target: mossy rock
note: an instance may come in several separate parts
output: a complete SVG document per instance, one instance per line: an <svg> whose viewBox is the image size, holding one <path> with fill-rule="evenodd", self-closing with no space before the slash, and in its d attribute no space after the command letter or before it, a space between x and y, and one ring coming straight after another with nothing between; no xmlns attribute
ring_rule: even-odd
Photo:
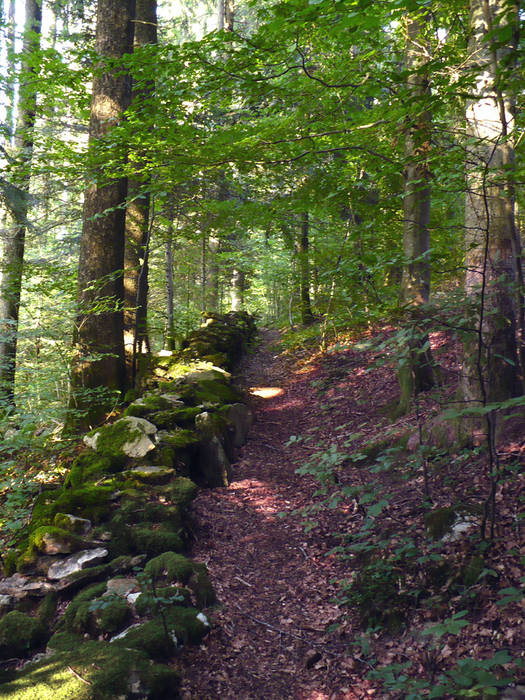
<svg viewBox="0 0 525 700"><path fill-rule="evenodd" d="M136 516L131 514L134 510L134 503L125 504L125 505L115 513L109 523L107 523L107 528L111 535L111 539L107 543L111 558L133 554L136 552L130 526Z"/></svg>
<svg viewBox="0 0 525 700"><path fill-rule="evenodd" d="M78 602L76 598L74 614L69 615L65 624L68 631L97 637L101 634L113 635L122 630L128 623L132 614L125 600L119 596L109 595L103 595L98 597L94 597Z"/></svg>
<svg viewBox="0 0 525 700"><path fill-rule="evenodd" d="M134 606L138 614L143 617L150 616L155 616L169 604L174 604L180 606L191 606L191 592L189 588L175 585L176 586L167 586L155 587L155 594L148 592L142 593L137 599Z"/></svg>
<svg viewBox="0 0 525 700"><path fill-rule="evenodd" d="M88 433L88 437L96 438L96 452L107 457L123 461L125 457L122 450L123 446L141 437L143 433L139 428L130 426L128 422L124 420L117 420L112 424L103 426Z"/></svg>
<svg viewBox="0 0 525 700"><path fill-rule="evenodd" d="M55 653L38 663L28 666L11 681L0 686L0 696L7 700L114 700L118 698L140 697L144 700L174 700L178 697L179 675L176 671L163 665L153 664L146 653L114 644L97 641L84 641L78 637L69 637L69 648L57 649Z"/></svg>
<svg viewBox="0 0 525 700"><path fill-rule="evenodd" d="M446 534L450 533L456 520L457 516L455 509L451 507L447 507L443 508L438 508L431 511L425 515L425 528L431 538L437 540L443 538Z"/></svg>
<svg viewBox="0 0 525 700"><path fill-rule="evenodd" d="M113 474L119 471L122 465L122 461L113 459L109 457L90 452L85 452L75 459L63 485L67 488L78 489L90 482L99 481L101 477L107 474Z"/></svg>
<svg viewBox="0 0 525 700"><path fill-rule="evenodd" d="M60 591L67 591L70 595L74 592L80 590L86 586L100 582L113 573L111 563L94 566L71 573L65 578L60 580Z"/></svg>
<svg viewBox="0 0 525 700"><path fill-rule="evenodd" d="M65 529L55 526L45 525L37 528L33 531L29 537L29 549L40 553L55 554L59 553L66 554L85 548L86 544L86 540Z"/></svg>
<svg viewBox="0 0 525 700"><path fill-rule="evenodd" d="M162 617L156 618L130 630L122 639L116 640L113 644L141 650L145 652L151 657L158 660L169 658L180 644L199 644L210 629L198 616L200 612L193 608L178 606L170 606L163 613Z"/></svg>
<svg viewBox="0 0 525 700"><path fill-rule="evenodd" d="M154 557L169 550L180 552L184 551L186 547L180 532L174 531L171 526L164 523L154 528L150 525L138 526L132 527L131 536L134 551L138 553L145 554L149 557Z"/></svg>
<svg viewBox="0 0 525 700"><path fill-rule="evenodd" d="M148 501L144 502L143 498L135 499L124 499L119 510L115 516L115 520L124 526L147 523L151 524L162 523L169 523L171 527L178 530L182 525L180 506L176 504L169 505L155 501Z"/></svg>
<svg viewBox="0 0 525 700"><path fill-rule="evenodd" d="M148 562L144 568L144 572L147 577L153 579L155 582L163 580L167 583L179 583L186 584L189 580L194 570L194 563L182 554L171 551L166 551Z"/></svg>
<svg viewBox="0 0 525 700"><path fill-rule="evenodd" d="M167 410L173 407L172 402L168 399L157 394L145 394L127 407L123 414L124 416L145 417L156 411L160 411Z"/></svg>
<svg viewBox="0 0 525 700"><path fill-rule="evenodd" d="M222 352L218 352L211 354L206 354L202 356L202 360L203 360L217 367L223 368L228 366L228 357L226 353Z"/></svg>
<svg viewBox="0 0 525 700"><path fill-rule="evenodd" d="M92 525L90 519L81 518L65 513L56 513L53 522L54 526L78 536L85 535L91 530Z"/></svg>
<svg viewBox="0 0 525 700"><path fill-rule="evenodd" d="M173 503L184 508L188 506L194 499L198 492L198 486L191 479L184 477L178 477L165 486L158 490L158 493L169 500Z"/></svg>
<svg viewBox="0 0 525 700"><path fill-rule="evenodd" d="M154 485L159 484L163 484L171 480L176 476L176 472L172 467L166 466L144 465L139 465L125 472L126 484L128 486L134 484L132 483Z"/></svg>
<svg viewBox="0 0 525 700"><path fill-rule="evenodd" d="M44 641L46 629L39 619L15 610L4 615L0 620L0 660L16 657L24 657L37 647Z"/></svg>
<svg viewBox="0 0 525 700"><path fill-rule="evenodd" d="M86 541L78 536L61 528L50 525L43 525L34 529L29 535L26 541L22 553L17 557L16 567L19 572L27 572L32 571L39 557L39 554L66 554L78 551L82 549L86 546Z"/></svg>
<svg viewBox="0 0 525 700"><path fill-rule="evenodd" d="M52 491L45 491L36 498L32 516L31 524L37 526L47 524L53 524L56 513L69 513L76 516L88 519L95 523L99 522L109 514L109 502L115 491L114 487L89 485L82 488L56 490Z"/></svg>
<svg viewBox="0 0 525 700"><path fill-rule="evenodd" d="M149 561L144 568L145 575L156 583L163 582L169 584L179 584L186 585L194 595L196 603L199 607L207 607L216 603L216 596L208 574L206 566L202 563L195 562L178 553L167 551L159 556Z"/></svg>
<svg viewBox="0 0 525 700"><path fill-rule="evenodd" d="M179 505L173 505L169 506L161 503L150 502L145 504L143 514L145 521L156 523L168 522L173 527L179 529L182 527L181 511Z"/></svg>
<svg viewBox="0 0 525 700"><path fill-rule="evenodd" d="M103 595L106 590L106 582L104 581L89 586L80 591L67 607L64 614L59 622L58 629L73 632L81 622L76 620L78 611L83 607L86 602L89 602Z"/></svg>
<svg viewBox="0 0 525 700"><path fill-rule="evenodd" d="M151 414L151 420L158 428L165 429L172 429L178 426L186 427L194 424L195 417L201 412L201 409L197 407L188 407L190 406L182 408L173 408L166 410L155 412Z"/></svg>
<svg viewBox="0 0 525 700"><path fill-rule="evenodd" d="M161 431L156 450L151 455L151 459L155 464L164 465L176 469L179 474L188 474L192 463L197 451L199 438L194 431L180 428L173 431Z"/></svg>
<svg viewBox="0 0 525 700"><path fill-rule="evenodd" d="M221 380L202 380L197 383L196 392L197 399L202 403L208 403L231 404L243 401L243 393Z"/></svg>

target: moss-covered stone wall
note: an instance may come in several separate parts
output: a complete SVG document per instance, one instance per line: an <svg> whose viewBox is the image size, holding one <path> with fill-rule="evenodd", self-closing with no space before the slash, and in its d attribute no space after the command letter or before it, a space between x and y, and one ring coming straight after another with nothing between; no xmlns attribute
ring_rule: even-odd
<svg viewBox="0 0 525 700"><path fill-rule="evenodd" d="M0 580L0 697L16 700L134 698L177 698L179 677L173 664L165 665L183 645L199 643L210 627L207 617L200 611L217 602L205 566L186 557L190 541L187 515L199 487L227 486L234 452L245 441L252 419L243 395L232 383L230 371L255 335L254 320L243 312L205 316L203 326L189 335L180 353L154 357L142 377L142 391L131 395L119 418L84 435L85 448L76 458L61 488L45 491L35 500L32 517L17 545L4 558L4 578Z"/></svg>

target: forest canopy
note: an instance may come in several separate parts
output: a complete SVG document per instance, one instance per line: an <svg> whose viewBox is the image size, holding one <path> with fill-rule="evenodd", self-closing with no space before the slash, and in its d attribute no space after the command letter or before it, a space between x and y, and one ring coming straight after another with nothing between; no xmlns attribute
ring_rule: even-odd
<svg viewBox="0 0 525 700"><path fill-rule="evenodd" d="M520 220L523 138L523 16L516 4L503 0L439 3L356 0L289 0L282 2L139 2L31 1L1 3L2 112L2 282L0 288L0 372L3 422L60 432L68 414L91 425L134 384L142 354L174 348L199 319L200 312L245 308L267 323L321 324L323 339L343 328L368 326L394 319L406 329L398 347L402 410L415 395L436 383L427 333L442 327L456 330L465 345L462 399L475 405L514 399L522 394L523 320Z"/></svg>

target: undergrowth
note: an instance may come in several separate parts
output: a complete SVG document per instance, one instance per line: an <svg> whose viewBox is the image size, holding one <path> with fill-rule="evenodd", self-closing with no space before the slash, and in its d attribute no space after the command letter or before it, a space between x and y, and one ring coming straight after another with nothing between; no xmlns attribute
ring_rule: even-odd
<svg viewBox="0 0 525 700"><path fill-rule="evenodd" d="M406 433L400 435L393 426L368 445L351 421L330 427L320 426L289 438L287 447L301 450L303 444L309 453L295 472L315 479L318 485L313 503L297 512L307 532L319 527L325 513L336 509L348 515L348 525L343 532L331 532L340 542L330 553L336 553L347 563L348 579L339 582L337 602L364 631L357 641L370 680L380 684L391 698L496 698L504 687L525 676L525 659L518 646L507 642L505 626L509 613L514 625L518 625L525 587L525 576L516 581L515 570L523 570L525 559L519 545L523 518L523 496L516 498L512 535L518 546L509 549L508 518L503 506L489 515L496 522L487 530L486 491L494 485L494 476L487 472L488 457L486 448L454 450L433 447L420 438L418 448L408 451ZM508 459L497 471L497 491L512 496L522 470L518 459ZM331 368L311 384L318 395L321 413L327 392L338 380ZM480 644L479 658L471 658L468 640L481 630L490 643ZM397 656L380 654L385 639L398 640L401 649ZM509 569L513 569L514 585L508 585ZM465 482L464 471L472 481ZM405 493L410 506L403 503Z"/></svg>

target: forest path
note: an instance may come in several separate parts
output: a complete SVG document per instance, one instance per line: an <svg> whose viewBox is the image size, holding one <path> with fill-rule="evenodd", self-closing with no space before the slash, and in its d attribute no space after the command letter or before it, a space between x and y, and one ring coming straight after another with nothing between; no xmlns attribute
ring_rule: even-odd
<svg viewBox="0 0 525 700"><path fill-rule="evenodd" d="M339 700L369 697L370 686L360 678L352 658L351 640L337 633L326 634L327 626L341 619L341 611L333 601L337 589L333 580L349 574L335 555L326 555L337 542L328 526L305 534L301 516L291 512L310 503L317 485L312 479L296 475L297 459L308 458L308 448L304 445L285 447L292 434L303 434L322 425L329 431L334 428L328 411L322 409L314 380L321 370L314 364L295 368L273 349L279 333L263 330L259 348L245 360L240 370L240 381L247 387L275 387L269 398L254 397L255 421L246 444L233 467L233 479L230 487L201 491L194 504L195 539L192 556L207 563L221 605L210 613L214 628L199 648L184 653L182 695L184 700L232 699L251 700L290 698L297 700ZM346 417L363 423L362 411L356 407L355 414Z"/></svg>

